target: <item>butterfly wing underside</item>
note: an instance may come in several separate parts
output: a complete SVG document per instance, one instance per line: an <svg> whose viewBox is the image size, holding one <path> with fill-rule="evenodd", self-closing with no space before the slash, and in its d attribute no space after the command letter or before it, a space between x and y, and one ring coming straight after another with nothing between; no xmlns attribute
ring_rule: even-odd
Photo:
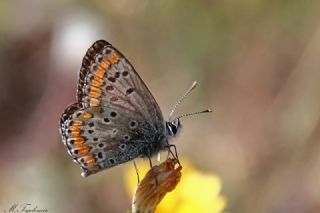
<svg viewBox="0 0 320 213"><path fill-rule="evenodd" d="M125 57L109 43L100 39L94 43L88 50L83 60L82 66L79 75L77 98L78 102L71 105L66 109L61 118L60 123L60 130L63 142L66 146L69 153L74 159L81 166L83 171L82 175L86 176L128 161L140 156L147 155L159 150L161 145L159 142L164 138L164 121L159 107L152 95L133 67Z"/></svg>

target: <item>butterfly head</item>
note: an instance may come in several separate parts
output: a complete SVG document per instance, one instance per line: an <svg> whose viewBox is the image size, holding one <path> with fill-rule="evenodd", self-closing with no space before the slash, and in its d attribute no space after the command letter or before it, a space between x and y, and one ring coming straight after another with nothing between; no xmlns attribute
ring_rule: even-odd
<svg viewBox="0 0 320 213"><path fill-rule="evenodd" d="M181 124L179 118L176 118L176 119L169 121L166 122L166 126L168 134L171 136L175 136L180 132L181 128Z"/></svg>

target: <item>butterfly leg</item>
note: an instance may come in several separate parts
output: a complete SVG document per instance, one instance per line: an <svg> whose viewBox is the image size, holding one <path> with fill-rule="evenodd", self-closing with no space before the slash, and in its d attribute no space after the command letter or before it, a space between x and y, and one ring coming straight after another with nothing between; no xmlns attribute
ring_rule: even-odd
<svg viewBox="0 0 320 213"><path fill-rule="evenodd" d="M176 145L172 144L167 144L168 152L168 157L166 158L169 158L170 153L174 159L177 160L178 164L181 165L179 160L177 150ZM171 149L173 146L174 152L174 154Z"/></svg>
<svg viewBox="0 0 320 213"><path fill-rule="evenodd" d="M154 167L153 166L152 161L150 156L148 156L150 168Z"/></svg>
<svg viewBox="0 0 320 213"><path fill-rule="evenodd" d="M158 164L159 165L161 161L161 154L162 153L158 152L157 160Z"/></svg>
<svg viewBox="0 0 320 213"><path fill-rule="evenodd" d="M137 165L136 166L136 162L133 158L133 162L134 166L137 176L138 184L140 183L139 171Z"/></svg>
<svg viewBox="0 0 320 213"><path fill-rule="evenodd" d="M153 166L151 158L151 155L152 154L148 153L149 164L154 177L155 177L156 183L157 186L158 184L158 180L156 174L154 174L153 170Z"/></svg>

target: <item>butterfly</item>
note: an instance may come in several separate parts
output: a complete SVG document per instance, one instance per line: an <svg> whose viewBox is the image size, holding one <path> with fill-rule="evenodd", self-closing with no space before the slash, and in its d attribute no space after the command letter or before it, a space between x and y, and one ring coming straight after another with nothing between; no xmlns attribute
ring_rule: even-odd
<svg viewBox="0 0 320 213"><path fill-rule="evenodd" d="M189 92L196 86L196 81L174 107L170 114L169 120L165 122L161 111L156 101L143 81L130 63L118 50L105 40L98 40L88 49L83 59L79 75L77 93L77 102L66 108L61 117L60 122L60 132L63 142L74 161L80 165L82 169L82 176L86 177L101 171L132 160L139 157L150 157L159 152L168 149L173 145L169 143L170 138L175 137L181 128L180 118L188 115L206 112L211 112L210 108L201 112L186 114L175 118L171 118L175 109Z"/></svg>

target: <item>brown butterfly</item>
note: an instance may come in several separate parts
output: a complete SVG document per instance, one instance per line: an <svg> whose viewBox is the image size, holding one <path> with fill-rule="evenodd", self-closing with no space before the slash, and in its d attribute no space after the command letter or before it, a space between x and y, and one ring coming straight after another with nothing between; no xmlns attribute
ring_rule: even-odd
<svg viewBox="0 0 320 213"><path fill-rule="evenodd" d="M200 112L192 113L172 118L173 113L175 109L189 92L195 88L196 81L178 102L170 113L170 117L168 121L164 120L160 109L156 101L143 81L130 63L119 51L106 41L102 40L98 40L89 48L83 60L79 75L77 98L77 102L69 106L62 115L60 121L60 131L64 145L66 146L69 153L73 158L81 167L83 171L82 176L87 176L103 170L129 161L139 157L150 157L162 150L170 149L173 145L168 142L170 138L176 136L181 127L179 119L185 116L207 112L211 112L210 109Z"/></svg>

